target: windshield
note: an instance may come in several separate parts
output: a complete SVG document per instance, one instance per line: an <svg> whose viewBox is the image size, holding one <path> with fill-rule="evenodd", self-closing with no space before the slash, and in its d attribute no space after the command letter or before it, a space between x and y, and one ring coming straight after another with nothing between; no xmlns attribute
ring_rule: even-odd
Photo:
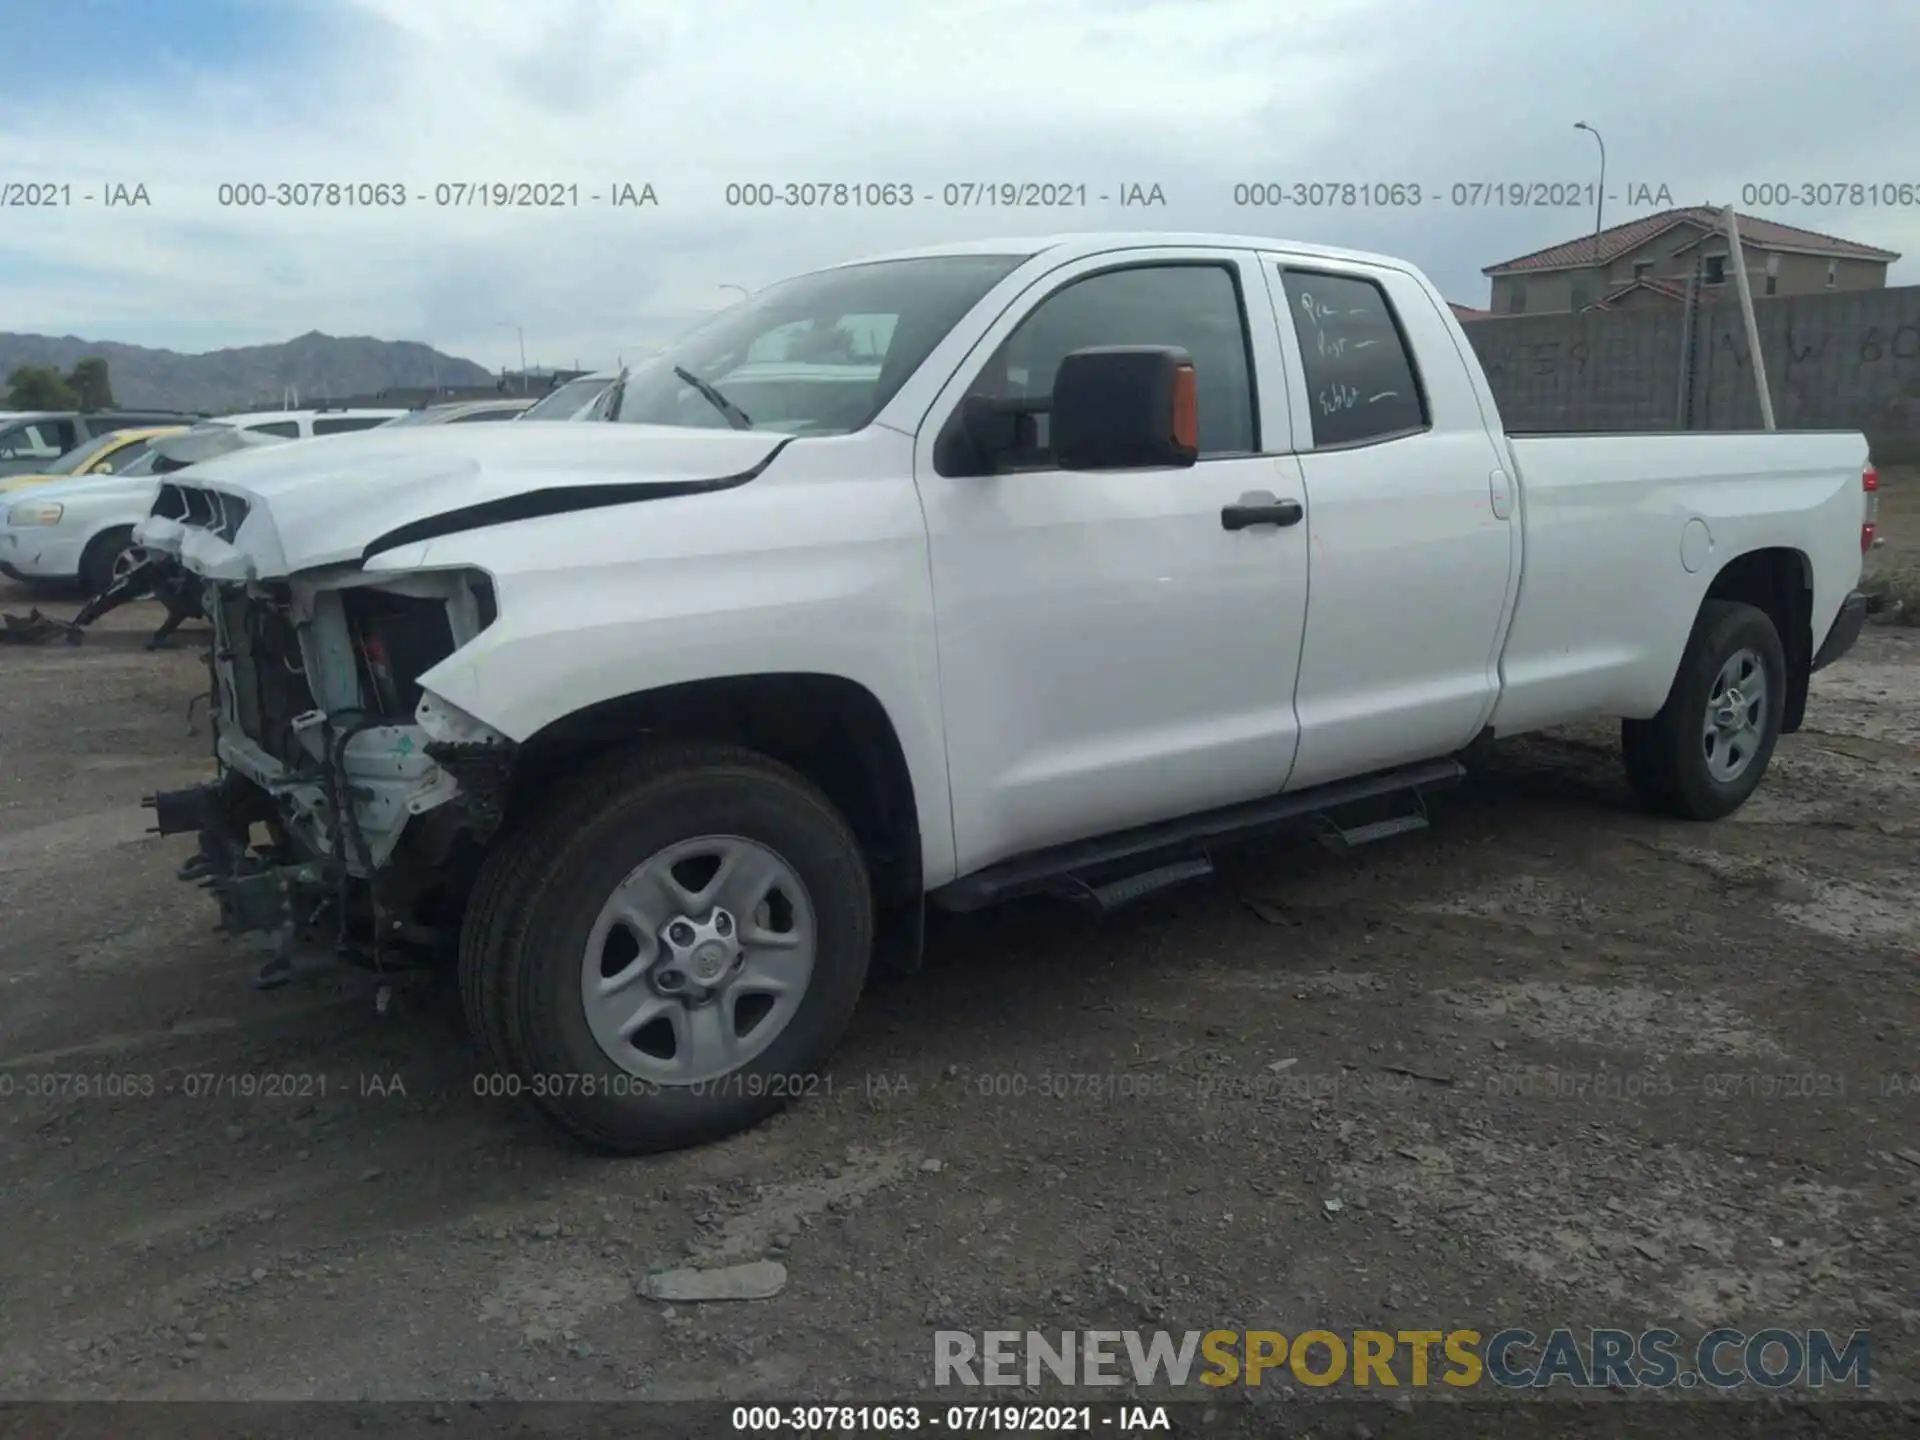
<svg viewBox="0 0 1920 1440"><path fill-rule="evenodd" d="M423 408L410 411L405 414L383 422L381 428L400 426L413 426L433 423L440 417L434 408Z"/></svg>
<svg viewBox="0 0 1920 1440"><path fill-rule="evenodd" d="M47 464L42 474L63 476L78 474L91 462L107 451L124 442L118 432L109 432L88 441Z"/></svg>
<svg viewBox="0 0 1920 1440"><path fill-rule="evenodd" d="M805 275L774 285L724 312L632 371L619 400L619 422L711 428L730 426L808 435L847 434L865 427L938 343L990 289L1028 257L1011 255L962 255L867 263Z"/></svg>
<svg viewBox="0 0 1920 1440"><path fill-rule="evenodd" d="M155 465L160 457L157 451L150 448L117 473L123 478L153 475Z"/></svg>
<svg viewBox="0 0 1920 1440"><path fill-rule="evenodd" d="M565 383L522 413L519 418L523 420L575 420L592 404L599 399L612 383L611 376L588 376Z"/></svg>

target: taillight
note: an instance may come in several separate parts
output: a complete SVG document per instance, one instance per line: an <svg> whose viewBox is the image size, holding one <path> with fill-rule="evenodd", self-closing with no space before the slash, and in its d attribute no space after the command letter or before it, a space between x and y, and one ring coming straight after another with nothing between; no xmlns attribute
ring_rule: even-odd
<svg viewBox="0 0 1920 1440"><path fill-rule="evenodd" d="M1864 514L1861 535L1861 550L1864 555L1873 545L1877 527L1879 478L1877 469L1870 464L1862 472L1862 487L1864 494Z"/></svg>

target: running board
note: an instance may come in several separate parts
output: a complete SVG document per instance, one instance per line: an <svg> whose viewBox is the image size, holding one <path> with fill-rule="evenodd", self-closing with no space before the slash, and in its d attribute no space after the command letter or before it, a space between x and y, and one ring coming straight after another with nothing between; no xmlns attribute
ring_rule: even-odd
<svg viewBox="0 0 1920 1440"><path fill-rule="evenodd" d="M1100 885L1069 879L1059 887L1064 897L1097 915L1104 915L1165 888L1211 875L1214 871L1212 861L1204 855L1140 872Z"/></svg>
<svg viewBox="0 0 1920 1440"><path fill-rule="evenodd" d="M1330 849L1343 853L1399 835L1429 829L1429 823L1421 797L1417 794L1413 797L1416 808L1413 812L1343 828L1336 819L1326 817L1327 828L1319 835L1320 842Z"/></svg>
<svg viewBox="0 0 1920 1440"><path fill-rule="evenodd" d="M1124 902L1134 881L1141 883L1140 895L1207 872L1194 869L1163 880L1183 864L1205 863L1203 851L1211 845L1252 838L1267 832L1318 822L1327 833L1359 843L1425 827L1423 792L1457 784L1467 773L1459 761L1445 758L1298 791L1019 856L958 879L929 893L928 900L948 911L967 911L1026 895L1053 891L1090 904L1089 893L1105 889ZM1423 813L1347 828L1337 825L1328 813L1345 807L1400 795L1410 796ZM1101 873L1117 877L1097 886L1082 877Z"/></svg>

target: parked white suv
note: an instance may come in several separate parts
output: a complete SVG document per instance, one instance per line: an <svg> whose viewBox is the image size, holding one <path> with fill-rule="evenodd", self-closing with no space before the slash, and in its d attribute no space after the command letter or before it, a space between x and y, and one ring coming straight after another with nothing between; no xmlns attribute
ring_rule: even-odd
<svg viewBox="0 0 1920 1440"><path fill-rule="evenodd" d="M285 439L303 439L358 432L379 426L410 412L403 407L248 412L223 416L207 423L230 426Z"/></svg>
<svg viewBox="0 0 1920 1440"><path fill-rule="evenodd" d="M397 429L208 462L140 532L206 579L214 623L216 780L152 799L161 833L200 833L187 877L210 881L229 930L269 935L291 956L314 939L376 969L455 955L472 1032L503 1082L577 1137L620 1151L656 1150L723 1135L816 1088L872 966L914 967L927 903L957 910L1044 890L1106 909L1208 870L1212 846L1283 825L1312 824L1351 846L1420 827L1424 792L1459 779L1475 742L1594 717L1622 717L1626 773L1652 806L1690 820L1727 816L1758 786L1779 735L1801 724L1811 676L1858 637L1877 480L1860 433L1505 435L1488 381L1444 299L1416 269L1390 258L1232 235L1081 235L962 244L831 269L768 287L632 371L597 424Z"/></svg>
<svg viewBox="0 0 1920 1440"><path fill-rule="evenodd" d="M133 528L150 512L159 485L154 476L155 452L150 450L126 469L111 475L49 482L18 493L0 511L0 573L29 583L80 584L88 593L99 594L138 561L138 550L133 541ZM193 437L235 430L259 439L298 440L376 428L409 412L397 408L254 412L201 421L182 434L157 443L162 450L183 445L190 454L197 442Z"/></svg>

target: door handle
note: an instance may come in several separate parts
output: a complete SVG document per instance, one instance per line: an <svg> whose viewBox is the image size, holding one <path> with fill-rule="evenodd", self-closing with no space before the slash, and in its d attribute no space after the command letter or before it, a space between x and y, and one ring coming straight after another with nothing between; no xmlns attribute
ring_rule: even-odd
<svg viewBox="0 0 1920 1440"><path fill-rule="evenodd" d="M1222 507L1221 522L1224 530L1237 531L1257 526L1269 525L1284 527L1298 523L1304 517L1304 508L1298 500L1280 500L1268 493L1261 492L1243 496L1239 502Z"/></svg>
<svg viewBox="0 0 1920 1440"><path fill-rule="evenodd" d="M1504 520L1510 518L1512 506L1510 482L1504 470L1496 468L1489 475L1489 494L1491 511L1495 518Z"/></svg>

